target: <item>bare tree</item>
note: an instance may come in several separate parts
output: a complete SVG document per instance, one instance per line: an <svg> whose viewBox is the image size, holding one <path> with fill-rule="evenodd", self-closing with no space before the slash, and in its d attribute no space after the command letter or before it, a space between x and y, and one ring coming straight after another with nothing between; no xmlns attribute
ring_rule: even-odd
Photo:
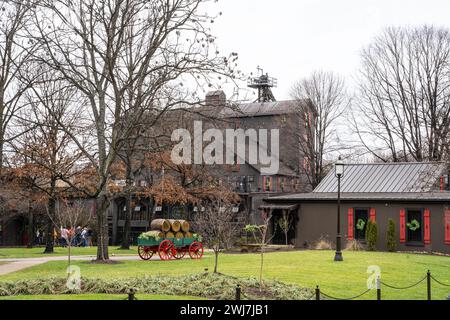
<svg viewBox="0 0 450 320"><path fill-rule="evenodd" d="M256 242L260 245L260 275L259 279L260 285L260 290L262 290L264 286L263 278L264 256L265 250L268 244L271 242L275 235L276 230L272 230L272 234L269 234L270 228L270 224L273 218L273 213L271 209L267 211L263 211L261 215L262 220L263 224L259 225L245 225L244 231L252 233Z"/></svg>
<svg viewBox="0 0 450 320"><path fill-rule="evenodd" d="M299 151L304 157L304 161L299 165L300 169L307 177L313 188L318 185L326 173L326 156L332 152L343 148L339 141L336 130L337 121L345 110L350 105L350 100L346 92L344 80L335 73L319 71L314 73L309 77L295 83L291 90L291 94L292 98L298 101L297 106L297 113L305 128L297 133Z"/></svg>
<svg viewBox="0 0 450 320"><path fill-rule="evenodd" d="M27 38L25 30L29 24L34 8L35 1L0 1L0 18L1 22L0 27L0 174L4 163L4 150L5 144L14 139L18 133L13 134L9 134L8 129L11 121L20 109L24 106L21 102L21 98L24 93L29 87L29 83L25 83L21 81L21 74L27 69L27 65L30 60L31 53L38 46Z"/></svg>
<svg viewBox="0 0 450 320"><path fill-rule="evenodd" d="M388 28L363 50L359 100L354 111L354 126L363 147L378 161L431 161L448 159L449 152L450 116L450 30L428 26L413 28Z"/></svg>
<svg viewBox="0 0 450 320"><path fill-rule="evenodd" d="M278 218L277 223L277 224L283 232L285 237L285 241L286 247L289 243L288 242L288 234L291 227L293 223L293 217L291 216L289 211L285 210L282 211L282 216Z"/></svg>
<svg viewBox="0 0 450 320"><path fill-rule="evenodd" d="M73 185L73 179L77 173L77 167L85 159L83 153L77 149L72 139L72 135L80 135L80 113L75 108L71 108L74 102L73 97L75 90L71 85L55 78L55 73L36 65L32 76L36 73L40 75L35 78L39 80L30 90L25 93L23 100L28 106L16 114L15 125L22 134L9 144L15 153L10 164L16 169L16 173L23 186L28 188L30 192L41 193L41 199L45 199L48 214L51 218L55 213L57 199L68 194L69 190L73 191L84 186L77 186ZM53 224L50 219L47 224L47 233L45 253L53 253Z"/></svg>
<svg viewBox="0 0 450 320"><path fill-rule="evenodd" d="M136 0L96 1L92 0L56 1L41 2L42 8L35 17L35 30L32 34L45 49L35 56L43 63L48 64L77 89L81 101L86 101L85 111L91 120L90 127L94 129L95 154L81 148L81 142L76 142L96 170L97 187L93 194L98 200L98 245L97 260L108 260L108 232L107 211L110 201L106 187L111 173L111 167L123 145L144 112L152 114L156 119L168 109L192 98L188 90L183 88L188 76L196 83L209 83L209 75L214 74L229 76L234 68L228 61L219 55L207 25L214 19L198 11L204 0L156 0L152 1ZM79 140L74 136L74 142Z"/></svg>
<svg viewBox="0 0 450 320"><path fill-rule="evenodd" d="M71 262L71 249L74 239L78 236L77 232L81 232L78 227L86 227L90 224L93 219L90 211L85 207L81 201L78 201L71 203L65 200L60 200L57 204L55 212L49 215L49 217L53 223L54 226L61 231L61 234L64 240L66 241L68 249L68 265L70 268Z"/></svg>
<svg viewBox="0 0 450 320"><path fill-rule="evenodd" d="M219 254L224 250L228 249L232 246L242 230L243 225L239 219L238 214L233 209L238 205L237 200L237 196L230 192L226 192L224 193L218 193L207 200L202 202L201 206L195 216L195 220L193 224L195 231L201 235L207 246L213 250L215 255L214 272L218 273L218 262Z"/></svg>

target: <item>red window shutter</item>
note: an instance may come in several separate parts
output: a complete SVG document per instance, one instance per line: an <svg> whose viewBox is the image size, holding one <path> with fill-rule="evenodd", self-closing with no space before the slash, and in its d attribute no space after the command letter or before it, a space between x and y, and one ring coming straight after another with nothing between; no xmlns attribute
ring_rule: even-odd
<svg viewBox="0 0 450 320"><path fill-rule="evenodd" d="M371 208L370 211L370 221L375 222L376 222L376 210L375 208Z"/></svg>
<svg viewBox="0 0 450 320"><path fill-rule="evenodd" d="M431 242L430 223L430 211L429 209L425 209L424 214L424 243L426 244L430 244Z"/></svg>
<svg viewBox="0 0 450 320"><path fill-rule="evenodd" d="M354 238L354 210L353 208L349 208L348 211L348 240L353 240Z"/></svg>
<svg viewBox="0 0 450 320"><path fill-rule="evenodd" d="M445 213L445 221L444 226L445 224L445 244L450 245L450 210L446 210Z"/></svg>
<svg viewBox="0 0 450 320"><path fill-rule="evenodd" d="M265 193L266 191L266 179L267 179L264 175L263 179L262 183L263 181L262 189Z"/></svg>
<svg viewBox="0 0 450 320"><path fill-rule="evenodd" d="M406 241L406 213L405 209L401 209L400 212L400 243L405 243Z"/></svg>

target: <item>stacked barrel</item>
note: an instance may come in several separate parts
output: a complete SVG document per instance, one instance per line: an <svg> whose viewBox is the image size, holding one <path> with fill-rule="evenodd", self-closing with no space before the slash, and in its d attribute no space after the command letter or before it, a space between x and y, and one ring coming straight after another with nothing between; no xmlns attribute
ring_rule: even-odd
<svg viewBox="0 0 450 320"><path fill-rule="evenodd" d="M151 222L151 230L160 232L161 238L181 239L186 238L192 238L193 234L190 231L190 226L189 222L185 220L167 219L156 219Z"/></svg>

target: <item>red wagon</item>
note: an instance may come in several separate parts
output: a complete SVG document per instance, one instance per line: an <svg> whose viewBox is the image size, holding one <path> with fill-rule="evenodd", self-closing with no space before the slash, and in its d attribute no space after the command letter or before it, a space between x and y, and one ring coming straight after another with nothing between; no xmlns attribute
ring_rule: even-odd
<svg viewBox="0 0 450 320"><path fill-rule="evenodd" d="M186 238L180 239L171 238L161 239L162 240L150 239L138 239L138 253L141 259L146 260L150 260L157 252L161 260L182 259L188 253L191 259L200 259L203 257L204 251L202 243L195 240Z"/></svg>

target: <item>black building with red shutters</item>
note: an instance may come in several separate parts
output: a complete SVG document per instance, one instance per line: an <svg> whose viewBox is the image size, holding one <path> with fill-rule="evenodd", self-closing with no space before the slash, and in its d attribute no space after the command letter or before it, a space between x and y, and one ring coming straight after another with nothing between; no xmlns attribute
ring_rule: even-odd
<svg viewBox="0 0 450 320"><path fill-rule="evenodd" d="M369 219L377 222L378 230L378 238L377 249L387 250L387 233L389 220L394 220L398 251L417 251L450 253L450 208L449 173L447 164L438 162L425 163L347 164L341 183L341 232L344 239L365 241L365 228ZM296 247L310 247L320 238L326 238L333 242L336 236L337 198L337 179L332 170L313 192L266 198L263 208L272 211L275 216L288 209L297 221L292 227L291 236Z"/></svg>

